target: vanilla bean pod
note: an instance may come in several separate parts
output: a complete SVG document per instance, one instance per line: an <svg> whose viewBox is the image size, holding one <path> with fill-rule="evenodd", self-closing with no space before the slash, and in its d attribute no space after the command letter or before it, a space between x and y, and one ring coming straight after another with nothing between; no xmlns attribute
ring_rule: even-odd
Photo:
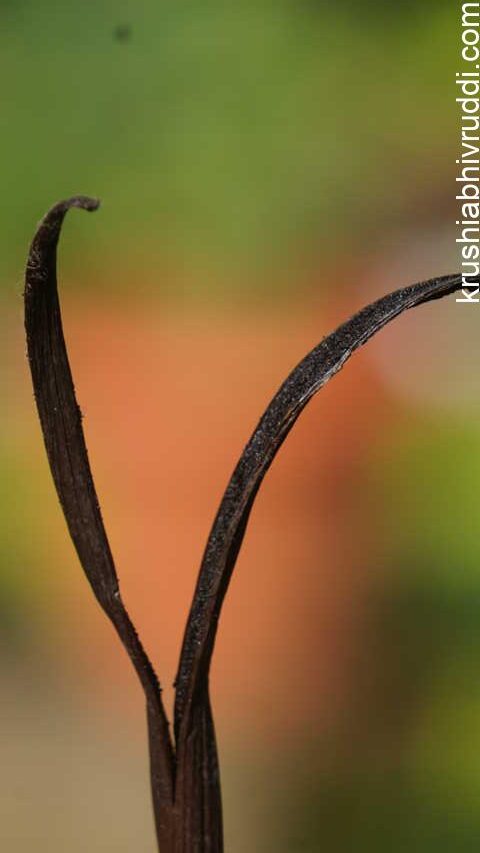
<svg viewBox="0 0 480 853"><path fill-rule="evenodd" d="M188 782L194 746L199 752L198 742L206 742L210 753L214 755L215 743L208 691L209 672L221 609L245 533L250 513L261 483L277 452L302 411L314 394L336 374L352 354L388 323L406 310L457 291L462 287L462 276L453 274L405 287L390 294L365 307L325 338L294 368L270 403L244 450L227 486L207 542L185 631L176 681L175 726L177 750L176 801L180 809L183 803L186 811L201 805L188 802L188 787L184 788L184 779ZM216 797L220 798L220 784L207 778L206 786L217 788Z"/></svg>
<svg viewBox="0 0 480 853"><path fill-rule="evenodd" d="M158 840L164 850L168 850L172 831L172 813L174 773L173 747L157 677L121 599L117 574L102 518L89 463L83 430L81 413L77 402L63 333L56 278L56 252L59 235L66 212L73 206L90 211L97 210L98 201L84 197L75 197L55 205L42 220L31 245L26 270L25 299L25 322L28 356L37 406L50 468L69 531L85 573L99 603L114 626L131 660L145 693L149 734L152 792Z"/></svg>

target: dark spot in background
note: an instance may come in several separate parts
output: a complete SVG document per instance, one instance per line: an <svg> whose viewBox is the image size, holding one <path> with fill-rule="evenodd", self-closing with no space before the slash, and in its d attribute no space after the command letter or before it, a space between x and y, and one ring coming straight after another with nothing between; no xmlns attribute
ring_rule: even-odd
<svg viewBox="0 0 480 853"><path fill-rule="evenodd" d="M116 25L113 32L114 38L116 41L124 43L130 41L132 34L132 28L130 24L123 23Z"/></svg>

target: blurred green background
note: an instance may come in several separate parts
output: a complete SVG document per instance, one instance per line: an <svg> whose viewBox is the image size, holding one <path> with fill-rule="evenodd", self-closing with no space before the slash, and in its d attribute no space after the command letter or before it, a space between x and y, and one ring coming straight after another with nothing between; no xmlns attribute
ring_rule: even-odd
<svg viewBox="0 0 480 853"><path fill-rule="evenodd" d="M61 237L59 276L65 327L94 470L126 600L171 701L176 656L205 538L227 478L260 413L290 368L333 326L366 302L393 288L457 269L455 175L459 128L454 81L459 65L459 8L449 2L261 2L103 2L84 4L1 0L0 31L2 204L0 208L0 385L5 404L0 422L1 721L0 826L2 849L22 851L153 851L142 698L115 638L93 601L67 537L45 461L24 352L21 293L26 252L36 223L53 202L78 192L100 197L103 207L93 216L72 212ZM223 777L228 853L316 851L477 851L480 841L480 580L476 506L480 483L480 451L477 308L449 300L423 307L374 339L312 404L285 445L259 497L222 619L212 681Z"/></svg>

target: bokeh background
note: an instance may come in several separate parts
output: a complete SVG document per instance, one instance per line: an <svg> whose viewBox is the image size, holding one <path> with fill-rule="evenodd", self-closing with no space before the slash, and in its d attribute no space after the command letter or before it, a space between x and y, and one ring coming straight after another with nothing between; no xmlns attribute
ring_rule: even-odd
<svg viewBox="0 0 480 853"><path fill-rule="evenodd" d="M1 712L0 847L10 852L154 851L142 696L122 650L92 597L73 552L50 479L33 403L22 328L23 267L34 225L52 202L78 192L102 198L102 209L94 215L71 212L62 237L59 266L65 328L97 486L128 607L160 674L169 708L180 640L206 536L229 473L263 409L291 367L336 324L369 300L395 287L459 268L455 239L455 175L459 128L454 80L459 64L459 8L451 2L277 0L60 3L2 0L0 36L2 203L0 207L0 426ZM477 851L480 843L480 546L477 509L480 486L478 308L447 300L423 307L382 333L312 402L285 445L261 490L223 614L212 678L225 801L226 849L230 852Z"/></svg>

